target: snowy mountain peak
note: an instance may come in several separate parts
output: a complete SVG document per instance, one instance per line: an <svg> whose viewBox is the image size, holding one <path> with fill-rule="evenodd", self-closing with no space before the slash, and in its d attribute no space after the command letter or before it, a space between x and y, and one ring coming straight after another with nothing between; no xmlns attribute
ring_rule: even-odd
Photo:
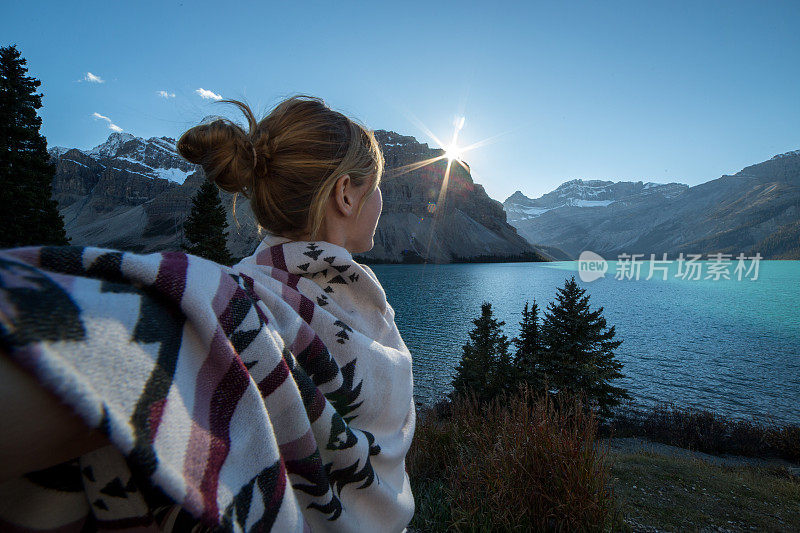
<svg viewBox="0 0 800 533"><path fill-rule="evenodd" d="M60 157L70 150L69 148L58 146L54 146L47 149L48 153L51 157L56 157L56 158Z"/></svg>
<svg viewBox="0 0 800 533"><path fill-rule="evenodd" d="M561 185L553 192L557 192L560 197L565 197L585 199L593 198L605 192L607 188L613 185L612 181L590 180L575 179L566 182Z"/></svg>
<svg viewBox="0 0 800 533"><path fill-rule="evenodd" d="M136 137L128 133L115 133L117 132L111 134L106 142L93 148L93 149L84 153L94 158L99 157L114 157L119 149L127 142L136 139Z"/></svg>
<svg viewBox="0 0 800 533"><path fill-rule="evenodd" d="M601 180L590 180L574 179L563 183L554 190L535 199L528 198L518 190L503 203L509 221L512 225L519 221L537 217L549 211L561 208L598 208L607 207L619 201L627 201L633 198L657 194L667 198L673 198L688 189L687 185L678 183L660 184L652 182L617 182Z"/></svg>
<svg viewBox="0 0 800 533"><path fill-rule="evenodd" d="M82 151L86 156L99 162L104 168L108 168L112 171L125 172L143 177L165 179L175 183L182 184L188 176L196 172L200 168L183 159L177 152L175 139L167 137L152 137L146 140L128 133L115 133L110 134L106 142L90 150ZM58 147L50 150L51 157L61 159L68 149ZM79 163L69 160L64 160L75 164Z"/></svg>
<svg viewBox="0 0 800 533"><path fill-rule="evenodd" d="M800 156L800 150L793 150L795 151L784 152L786 153L776 155L772 158L773 160L777 159L781 159L785 158L790 157Z"/></svg>

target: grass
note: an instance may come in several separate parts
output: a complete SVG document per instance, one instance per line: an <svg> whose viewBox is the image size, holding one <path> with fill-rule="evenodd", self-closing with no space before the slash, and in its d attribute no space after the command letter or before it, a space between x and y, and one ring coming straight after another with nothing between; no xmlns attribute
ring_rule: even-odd
<svg viewBox="0 0 800 533"><path fill-rule="evenodd" d="M575 400L556 408L550 399L525 392L485 406L466 398L420 411L414 442L406 460L417 510L409 530L421 532L467 531L800 531L800 479L789 474L785 468L729 467L713 465L696 458L660 455L651 451L611 450L596 444L598 421ZM707 451L744 449L755 455L766 450L792 456L791 429L754 423L740 424L707 414L676 415L674 410L655 413L649 425L628 427L640 437L643 427L676 443L690 443ZM737 434L747 437L743 443L734 442Z"/></svg>
<svg viewBox="0 0 800 533"><path fill-rule="evenodd" d="M610 423L602 428L602 434L612 434L617 437L637 436L664 443L712 454L729 454L756 457L777 457L794 462L800 462L800 426L775 424L768 419L736 420L727 418L711 411L698 409L681 409L669 404L660 404L648 410L628 408L618 410Z"/></svg>
<svg viewBox="0 0 800 533"><path fill-rule="evenodd" d="M633 453L612 453L608 456L612 463L613 488L628 528L645 530L652 528L663 531L695 531L699 530L720 531L800 531L800 482L780 470L749 467L724 467L711 465L701 460L669 457L648 452Z"/></svg>
<svg viewBox="0 0 800 533"><path fill-rule="evenodd" d="M521 531L542 530L565 531L598 531L607 529L619 518L611 485L610 464L595 443L597 422L592 413L584 411L578 402L565 403L557 410L548 396L537 397L527 391L504 400L482 405L472 399L460 398L453 403L444 417L431 409L421 413L412 448L407 457L407 464L418 508L410 528L420 531Z"/></svg>

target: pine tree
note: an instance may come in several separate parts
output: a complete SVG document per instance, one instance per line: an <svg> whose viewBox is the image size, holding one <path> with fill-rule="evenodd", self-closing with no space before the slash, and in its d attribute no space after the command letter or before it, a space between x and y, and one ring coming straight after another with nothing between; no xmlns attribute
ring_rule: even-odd
<svg viewBox="0 0 800 533"><path fill-rule="evenodd" d="M504 346L498 349L496 363L494 370L491 375L490 388L490 396L494 397L502 393L508 393L515 392L518 385L517 377L512 358L508 350L510 344L506 336L501 336L504 342ZM505 323L500 321L499 326Z"/></svg>
<svg viewBox="0 0 800 533"><path fill-rule="evenodd" d="M556 301L550 303L542 324L542 334L546 345L542 360L542 370L548 381L549 386L559 392L580 393L590 403L599 407L601 415L608 415L611 408L629 397L625 389L611 385L612 380L623 376L621 372L622 364L615 359L613 351L623 342L613 340L615 333L614 325L607 329L602 307L594 311L590 311L589 296L578 286L573 275L557 293Z"/></svg>
<svg viewBox="0 0 800 533"><path fill-rule="evenodd" d="M230 265L232 260L226 244L227 236L227 227L226 212L220 200L218 187L211 182L205 181L193 198L191 212L184 225L185 235L190 244L184 246L184 250L188 253L202 257L224 265Z"/></svg>
<svg viewBox="0 0 800 533"><path fill-rule="evenodd" d="M545 377L542 371L542 342L538 312L539 308L535 301L530 305L526 301L522 314L522 319L520 323L520 335L512 340L516 348L514 360L514 366L516 379L526 383L534 390L539 390L544 386Z"/></svg>
<svg viewBox="0 0 800 533"><path fill-rule="evenodd" d="M49 162L46 140L39 131L42 122L36 111L42 107L42 94L35 93L41 83L37 78L27 76L26 60L22 58L20 52L14 46L0 47L0 247L10 247L35 244L48 245L68 244L63 219L58 212L57 204L52 198L52 183L56 168Z"/></svg>
<svg viewBox="0 0 800 533"><path fill-rule="evenodd" d="M503 321L496 320L493 316L492 308L490 303L484 302L481 307L481 316L473 320L474 328L469 334L470 339L463 347L462 358L456 370L456 375L452 383L454 390L452 395L463 395L470 391L474 393L478 399L483 401L492 399L508 386L507 376L510 365L508 350L510 344L507 338L502 332Z"/></svg>

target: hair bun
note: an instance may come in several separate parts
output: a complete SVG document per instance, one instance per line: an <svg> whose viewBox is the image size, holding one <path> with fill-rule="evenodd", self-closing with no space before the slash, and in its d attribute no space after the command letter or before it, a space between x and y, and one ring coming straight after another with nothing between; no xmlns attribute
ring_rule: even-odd
<svg viewBox="0 0 800 533"><path fill-rule="evenodd" d="M267 173L264 164L272 161L273 153L272 144L270 140L270 136L266 130L263 127L256 130L255 137L251 137L251 147L255 163L254 173L259 174Z"/></svg>
<svg viewBox="0 0 800 533"><path fill-rule="evenodd" d="M177 152L189 162L202 166L207 178L225 191L233 193L245 193L252 189L255 162L253 145L248 137L240 127L225 119L220 118L197 126L185 132L177 142Z"/></svg>
<svg viewBox="0 0 800 533"><path fill-rule="evenodd" d="M245 115L244 129L227 119L216 116L208 117L182 135L177 144L178 152L189 161L202 166L208 179L225 191L245 193L258 225L275 234L297 238L318 239L326 211L327 201L338 179L345 174L349 175L355 186L369 185L371 193L378 187L385 163L380 147L371 130L329 107L321 99L300 94L282 101L264 118L257 120L249 105L235 100L221 100L217 102L235 105ZM364 195L358 208L362 208L368 195Z"/></svg>

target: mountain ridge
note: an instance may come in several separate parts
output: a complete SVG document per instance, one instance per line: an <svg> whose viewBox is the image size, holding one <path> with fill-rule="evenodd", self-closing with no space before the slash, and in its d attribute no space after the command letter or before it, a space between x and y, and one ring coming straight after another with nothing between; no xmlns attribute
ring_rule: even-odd
<svg viewBox="0 0 800 533"><path fill-rule="evenodd" d="M202 169L183 160L175 149L175 140L168 137L139 138L128 133L114 133L103 143L89 150L54 147L48 150L57 167L52 190L65 221L67 233L74 244L99 246L143 252L179 249L183 238L182 227L190 209L192 196L205 178ZM453 165L444 201L439 203L439 191L444 179L446 163L442 158L443 151L396 132L376 130L376 136L382 145L386 162L386 176L381 185L384 198L384 210L376 232L374 249L360 256L365 261L403 262L409 259L444 262L482 257L550 260L564 254L549 247L540 249L528 242L508 223L501 203L489 197L482 186L474 182L469 172L458 165ZM221 199L228 212L229 232L228 246L234 256L248 256L260 241L258 227L246 198L239 197L234 218L232 195L221 193ZM436 158L440 159L406 172L397 171L411 163Z"/></svg>
<svg viewBox="0 0 800 533"><path fill-rule="evenodd" d="M580 205L562 199L560 206L551 204L557 190L567 190L580 180L571 180L539 198L531 199L518 191L507 198L503 205L511 222L521 235L542 245L553 245L562 249L574 259L584 250L591 250L609 258L622 253L667 254L672 258L681 253L761 253L763 257L775 259L800 259L800 171L800 150L777 155L768 160L748 166L733 175L726 175L691 187L680 183L654 184L639 182L601 182L629 189L632 194L605 197L606 205ZM578 195L573 201L586 197Z"/></svg>

